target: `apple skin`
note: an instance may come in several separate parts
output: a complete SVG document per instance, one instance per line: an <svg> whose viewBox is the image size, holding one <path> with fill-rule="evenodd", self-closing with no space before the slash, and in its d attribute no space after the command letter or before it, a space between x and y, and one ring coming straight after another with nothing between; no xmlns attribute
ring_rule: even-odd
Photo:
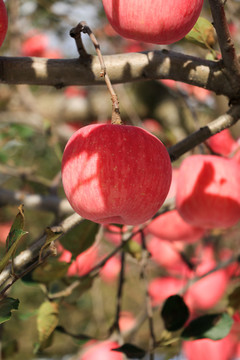
<svg viewBox="0 0 240 360"><path fill-rule="evenodd" d="M3 0L0 0L0 48L5 38L7 32L8 24L8 17L6 8L4 3Z"/></svg>
<svg viewBox="0 0 240 360"><path fill-rule="evenodd" d="M157 217L147 226L146 231L153 235L165 240L172 241L181 241L191 243L195 242L202 238L205 232L205 229L198 227L193 226L189 224L185 221L183 219L179 214L177 210L172 210Z"/></svg>
<svg viewBox="0 0 240 360"><path fill-rule="evenodd" d="M185 0L187 1L178 0L102 0L104 8L108 20L117 33L126 38L157 44L171 44L181 39L192 29L200 14L204 0Z"/></svg>
<svg viewBox="0 0 240 360"><path fill-rule="evenodd" d="M138 225L150 219L162 205L169 191L172 173L170 158L164 145L155 136L140 128L134 126L105 124L92 124L84 127L75 132L68 142L65 148L62 161L62 180L65 193L71 205L76 212L85 218L101 224L116 223L130 225Z"/></svg>
<svg viewBox="0 0 240 360"><path fill-rule="evenodd" d="M47 35L42 33L31 33L33 34L29 34L28 38L24 41L22 45L21 50L23 56L32 57L43 57L43 55L47 50L49 43L49 39Z"/></svg>
<svg viewBox="0 0 240 360"><path fill-rule="evenodd" d="M237 141L233 138L229 129L226 129L210 137L207 141L207 143L211 149L213 151L218 154L220 154L224 156L227 156L231 154L238 146L238 145Z"/></svg>
<svg viewBox="0 0 240 360"><path fill-rule="evenodd" d="M67 275L70 276L83 276L87 274L95 264L97 260L98 256L98 251L97 247L93 245L85 251L78 255L74 261L71 264L68 269ZM67 263L71 261L72 256L71 252L65 249L60 245L58 249L61 254L59 258L59 261L63 261Z"/></svg>
<svg viewBox="0 0 240 360"><path fill-rule="evenodd" d="M177 184L176 203L177 209L185 221L194 226L202 227L207 229L216 228L227 228L236 224L240 219L240 169L239 165L235 160L223 158L212 155L192 155L185 159L180 166L179 175Z"/></svg>
<svg viewBox="0 0 240 360"><path fill-rule="evenodd" d="M107 282L105 283L110 283L114 282L117 278L120 272L121 268L121 262L119 258L115 256L113 256L107 261L100 271L100 275L103 281Z"/></svg>
<svg viewBox="0 0 240 360"><path fill-rule="evenodd" d="M160 304L165 301L168 297L176 294L182 289L185 284L185 280L172 277L168 276L164 277L159 277L154 279L149 283L148 292L150 297L152 301L152 305L155 306Z"/></svg>
<svg viewBox="0 0 240 360"><path fill-rule="evenodd" d="M121 347L120 346L117 342L107 340L102 342L91 341L84 345L84 351L82 357L81 355L81 360L123 360L123 356L121 352L112 351L112 349Z"/></svg>
<svg viewBox="0 0 240 360"><path fill-rule="evenodd" d="M9 233L11 229L12 223L13 222L7 222L3 223L0 223L0 243L5 244Z"/></svg>
<svg viewBox="0 0 240 360"><path fill-rule="evenodd" d="M192 313L199 310L203 310L205 311L211 309L218 303L225 293L229 282L229 277L227 269L220 269L204 277L193 284L191 286L184 296L184 300L189 307ZM217 264L214 258L214 251L211 246L207 246L201 250L201 259L194 259L199 263L196 267L195 271L188 275L189 279L196 276L201 276L206 273L215 268Z"/></svg>
<svg viewBox="0 0 240 360"><path fill-rule="evenodd" d="M187 360L230 360L234 358L235 353L237 349L237 342L235 338L231 336L231 333L224 338L220 340L215 341L210 339L203 339L191 341L184 341L182 345L184 355L186 355Z"/></svg>

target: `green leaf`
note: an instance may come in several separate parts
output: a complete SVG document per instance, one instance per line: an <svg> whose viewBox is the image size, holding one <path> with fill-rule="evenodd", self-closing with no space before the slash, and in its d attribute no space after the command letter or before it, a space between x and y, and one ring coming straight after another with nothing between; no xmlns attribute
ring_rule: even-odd
<svg viewBox="0 0 240 360"><path fill-rule="evenodd" d="M6 250L8 251L15 241L14 240L14 236L12 236L12 233L19 230L24 230L25 221L24 214L23 204L21 204L18 208L19 211L15 218L15 219L12 225L6 241L6 246L7 244Z"/></svg>
<svg viewBox="0 0 240 360"><path fill-rule="evenodd" d="M67 273L70 264L69 264L65 262L61 262L54 258L55 259L50 259L45 263L39 266L35 269L33 271L31 274L31 280L40 283L48 284L53 281L63 278Z"/></svg>
<svg viewBox="0 0 240 360"><path fill-rule="evenodd" d="M186 321L188 320L189 316L189 310L182 297L178 295L173 295L166 299L163 306L161 313L161 315L163 319L165 327L168 331L176 331L183 327Z"/></svg>
<svg viewBox="0 0 240 360"><path fill-rule="evenodd" d="M19 300L8 297L3 299L0 302L0 324L5 322L9 320L11 317L11 313L13 310L17 310L19 305Z"/></svg>
<svg viewBox="0 0 240 360"><path fill-rule="evenodd" d="M146 354L145 350L142 349L134 345L127 343L117 348L112 349L112 351L115 351L123 353L128 357L126 358L132 359L136 358L140 359L144 357Z"/></svg>
<svg viewBox="0 0 240 360"><path fill-rule="evenodd" d="M185 37L185 39L195 44L208 49L213 47L216 42L215 31L215 30L212 24L206 19L202 17L199 17L196 23L192 29Z"/></svg>
<svg viewBox="0 0 240 360"><path fill-rule="evenodd" d="M86 250L91 246L92 246L95 240L95 238L99 230L100 225L91 221L87 220L83 220L75 227L66 234L62 236L60 241L64 248L71 252L73 257L74 258L75 258L81 253Z"/></svg>
<svg viewBox="0 0 240 360"><path fill-rule="evenodd" d="M42 303L38 311L37 321L37 325L38 335L39 346L37 350L41 350L46 348L46 347L50 346L52 339L52 335L59 322L59 307L57 303L53 302L45 301L47 302Z"/></svg>
<svg viewBox="0 0 240 360"><path fill-rule="evenodd" d="M219 340L227 336L231 328L233 323L233 319L226 313L220 314L213 314L205 315L191 321L189 325L182 332L181 336L184 340L188 340L208 338L214 340Z"/></svg>
<svg viewBox="0 0 240 360"><path fill-rule="evenodd" d="M18 230L16 230L10 231L10 236L9 234L10 241L12 244L11 246L0 262L0 274L3 270L7 265L9 261L13 256L15 252L20 241L24 235L29 233L20 229Z"/></svg>

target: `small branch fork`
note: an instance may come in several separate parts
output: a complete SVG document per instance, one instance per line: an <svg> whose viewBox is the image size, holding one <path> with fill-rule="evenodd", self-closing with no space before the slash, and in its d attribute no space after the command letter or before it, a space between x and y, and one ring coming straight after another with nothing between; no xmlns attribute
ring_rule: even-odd
<svg viewBox="0 0 240 360"><path fill-rule="evenodd" d="M92 57L89 55L84 47L81 36L81 33L88 34L95 48L100 64L101 68L100 77L104 77L106 84L111 96L112 102L112 119L111 124L123 124L120 115L119 104L117 96L114 90L109 77L107 73L106 68L103 57L101 53L100 46L95 36L92 31L86 23L86 22L82 21L75 27L70 30L70 36L74 38L76 43L77 48L80 56L83 59L89 60Z"/></svg>

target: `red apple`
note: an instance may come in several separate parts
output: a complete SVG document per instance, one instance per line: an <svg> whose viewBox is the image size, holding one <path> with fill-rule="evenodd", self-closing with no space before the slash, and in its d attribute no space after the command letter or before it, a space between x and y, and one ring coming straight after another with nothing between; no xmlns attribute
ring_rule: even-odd
<svg viewBox="0 0 240 360"><path fill-rule="evenodd" d="M237 344L236 339L232 337L230 332L225 338L216 341L209 339L203 339L191 341L184 341L182 346L183 348L183 352L186 356L188 360L232 360L237 349Z"/></svg>
<svg viewBox="0 0 240 360"><path fill-rule="evenodd" d="M124 234L127 230L127 226L123 226L121 230L117 225L108 225L104 226L104 235L107 240L113 244L117 246L118 246L121 244L122 238L122 234ZM131 238L131 239L139 244L141 244L141 236L139 232ZM134 233L137 229L137 226L133 231Z"/></svg>
<svg viewBox="0 0 240 360"><path fill-rule="evenodd" d="M223 296L226 290L228 284L229 278L227 271L223 268L204 277L196 282L191 286L187 292L184 297L186 303L193 312L199 310L206 310L210 309L216 305ZM214 255L212 247L208 247L203 249L202 260L196 268L196 270L192 273L192 277L200 276L215 268L217 264L214 259Z"/></svg>
<svg viewBox="0 0 240 360"><path fill-rule="evenodd" d="M0 226L0 243L5 244L12 225L12 222L7 222L5 223L1 223Z"/></svg>
<svg viewBox="0 0 240 360"><path fill-rule="evenodd" d="M116 342L108 340L100 342L95 341L91 341L88 343L84 345L84 351L82 357L81 355L81 360L123 360L123 354L119 352L113 351L112 350L112 349L121 347L120 346L117 342Z"/></svg>
<svg viewBox="0 0 240 360"><path fill-rule="evenodd" d="M152 221L148 226L146 230L153 235L165 240L172 241L182 241L192 243L201 239L205 232L205 229L198 227L193 226L189 224L185 221L183 219L179 214L177 210L173 210L159 216Z"/></svg>
<svg viewBox="0 0 240 360"><path fill-rule="evenodd" d="M46 34L38 33L32 33L34 34L29 34L28 38L23 42L21 50L23 56L38 57L43 57L43 55L47 50L49 43L49 39L47 35Z"/></svg>
<svg viewBox="0 0 240 360"><path fill-rule="evenodd" d="M172 170L169 155L161 141L151 134L140 128L126 125L94 124L79 129L69 140L64 151L62 163L62 180L65 193L71 205L76 212L85 218L101 224L116 223L131 225L142 224L154 215L164 202L170 187Z"/></svg>
<svg viewBox="0 0 240 360"><path fill-rule="evenodd" d="M2 0L0 0L0 48L5 38L8 26L8 17L4 1Z"/></svg>
<svg viewBox="0 0 240 360"><path fill-rule="evenodd" d="M177 186L176 204L179 212L183 219L193 225L205 228L225 228L235 225L240 219L240 172L239 164L234 160L211 155L191 155L182 162L179 172L179 176Z"/></svg>
<svg viewBox="0 0 240 360"><path fill-rule="evenodd" d="M199 17L203 3L203 0L188 0L184 1L180 0L170 0L166 1L162 0L103 0L103 4L107 18L114 29L122 36L131 39L158 44L168 44L173 43L183 38L192 28Z"/></svg>
<svg viewBox="0 0 240 360"><path fill-rule="evenodd" d="M115 281L118 276L120 272L121 266L121 262L118 257L114 256L115 257L111 257L102 268L100 272L100 275L103 280L104 281L108 283Z"/></svg>
<svg viewBox="0 0 240 360"><path fill-rule="evenodd" d="M97 259L98 253L97 247L94 245L88 249L77 256L68 269L68 276L83 276L89 272L94 265ZM64 261L68 263L71 261L72 256L71 252L67 250L62 248L62 246L59 246L59 251L62 252L61 256L59 257L59 261Z"/></svg>
<svg viewBox="0 0 240 360"><path fill-rule="evenodd" d="M222 131L221 132L214 135L207 140L207 143L213 152L226 156L230 155L238 146L237 142L232 136L229 129L226 129Z"/></svg>
<svg viewBox="0 0 240 360"><path fill-rule="evenodd" d="M180 253L183 249L183 243L177 242L169 242L153 236L148 242L147 248L151 255L153 260L160 266L164 268L169 272L173 274L187 274L189 270L187 265L183 260Z"/></svg>
<svg viewBox="0 0 240 360"><path fill-rule="evenodd" d="M119 321L119 327L121 332L130 331L128 330L132 329L136 322L136 320L132 313L128 311L122 311L120 312Z"/></svg>
<svg viewBox="0 0 240 360"><path fill-rule="evenodd" d="M205 231L203 228L196 227L189 224L180 216L177 210L173 210L163 214L152 220L150 224L146 227L146 232L151 234L162 239L172 241L179 241L194 242L200 239L204 235ZM172 198L176 196L176 191L179 169L177 168L173 168L172 175L172 180L169 192L166 198Z"/></svg>
<svg viewBox="0 0 240 360"><path fill-rule="evenodd" d="M158 305L165 301L168 297L176 294L182 289L185 284L185 280L176 278L168 276L166 277L161 277L153 279L149 284L149 286L148 291L151 298L154 306Z"/></svg>

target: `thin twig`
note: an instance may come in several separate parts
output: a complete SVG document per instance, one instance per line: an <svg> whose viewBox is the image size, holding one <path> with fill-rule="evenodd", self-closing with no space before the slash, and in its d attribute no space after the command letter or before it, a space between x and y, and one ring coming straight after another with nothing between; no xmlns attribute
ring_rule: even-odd
<svg viewBox="0 0 240 360"><path fill-rule="evenodd" d="M81 21L75 28L71 29L70 34L75 39L77 46L79 54L85 58L90 56L86 51L82 43L81 37L81 33L87 33L90 38L94 46L101 66L100 77L104 77L106 84L111 96L112 102L112 124L123 124L120 116L120 112L118 99L116 94L114 90L107 72L103 57L101 53L100 46L95 36L90 28L86 23L87 22Z"/></svg>
<svg viewBox="0 0 240 360"><path fill-rule="evenodd" d="M153 315L153 311L150 296L148 290L147 268L148 259L149 257L149 253L146 246L145 236L143 232L144 231L141 231L142 251L142 257L140 265L141 265L141 270L140 275L144 283L145 292L146 304L146 311L148 320L150 336L149 351L149 356L150 360L154 360L154 350L156 341L156 337L154 331Z"/></svg>

